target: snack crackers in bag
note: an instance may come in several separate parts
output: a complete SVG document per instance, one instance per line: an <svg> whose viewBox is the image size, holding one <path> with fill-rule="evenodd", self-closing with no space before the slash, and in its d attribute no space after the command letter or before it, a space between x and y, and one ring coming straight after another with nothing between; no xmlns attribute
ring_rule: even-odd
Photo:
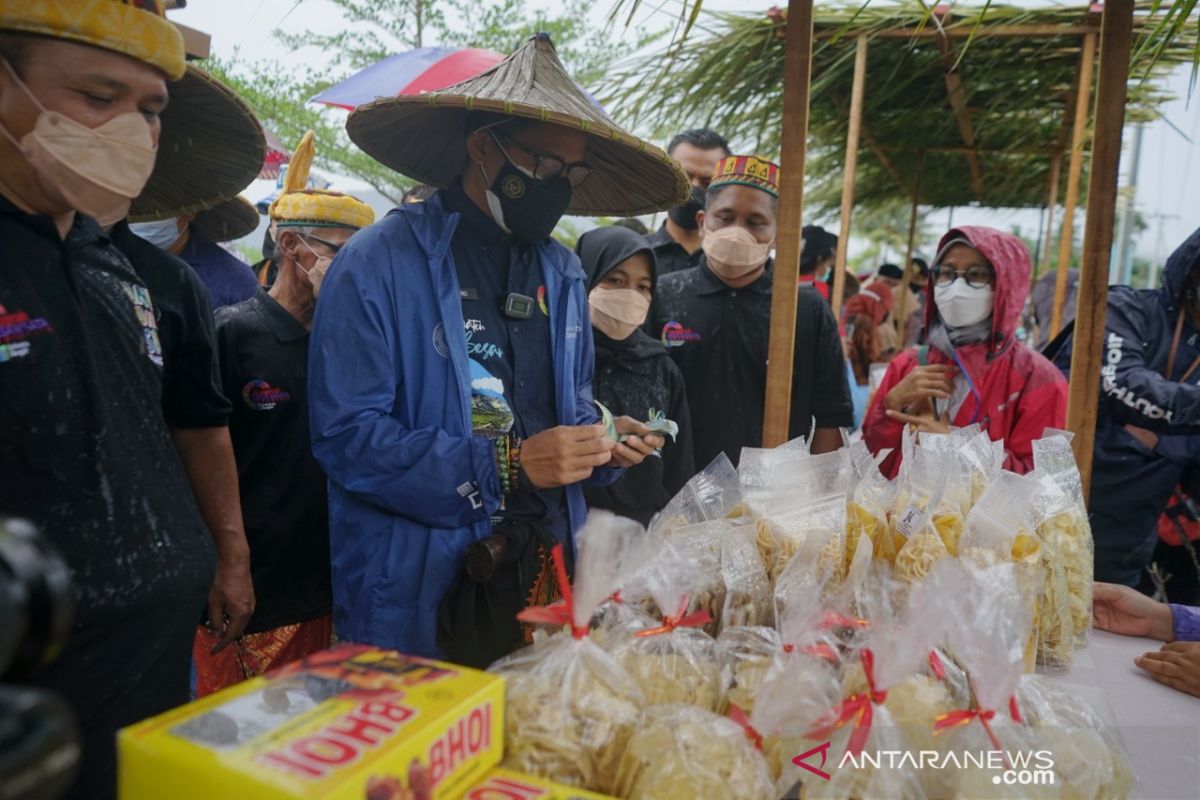
<svg viewBox="0 0 1200 800"><path fill-rule="evenodd" d="M564 626L570 631L554 635L497 662L489 670L505 677L507 686L505 767L611 795L618 761L637 722L644 698L636 683L612 656L591 641L587 634L593 613L613 592L619 581L616 571L624 561L623 552L646 533L635 522L594 510L579 534L581 545L574 588L567 580L560 544L554 549L555 572L564 600L549 607L527 609L520 614L523 621Z"/></svg>
<svg viewBox="0 0 1200 800"><path fill-rule="evenodd" d="M620 760L614 794L632 800L774 800L772 782L764 759L742 727L711 712L687 705L664 705L646 709Z"/></svg>

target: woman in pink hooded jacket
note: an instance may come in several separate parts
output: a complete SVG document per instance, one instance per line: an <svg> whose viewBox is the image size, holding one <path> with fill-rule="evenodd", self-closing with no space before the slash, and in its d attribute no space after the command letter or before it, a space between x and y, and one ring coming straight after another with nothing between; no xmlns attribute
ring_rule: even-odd
<svg viewBox="0 0 1200 800"><path fill-rule="evenodd" d="M1046 359L1014 337L1030 287L1031 261L1026 245L1017 237L987 227L963 226L950 230L941 240L926 292L924 345L902 353L892 361L863 423L864 439L874 454L890 447L893 451L880 467L890 478L898 472L901 458L900 445L905 424L924 432L944 432L978 422L994 441L1004 441L1006 468L1022 474L1032 469L1032 442L1042 436L1046 427L1063 428L1066 419L1067 385L1061 373Z"/></svg>

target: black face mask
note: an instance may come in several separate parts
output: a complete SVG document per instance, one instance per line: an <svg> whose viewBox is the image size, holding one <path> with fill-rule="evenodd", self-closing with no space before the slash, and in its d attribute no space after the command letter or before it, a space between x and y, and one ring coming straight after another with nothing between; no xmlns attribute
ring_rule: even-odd
<svg viewBox="0 0 1200 800"><path fill-rule="evenodd" d="M570 204L573 189L565 177L538 179L525 174L510 161L506 161L487 191L487 202L495 221L510 232L515 238L532 243L540 242L548 238Z"/></svg>
<svg viewBox="0 0 1200 800"><path fill-rule="evenodd" d="M684 203L669 209L668 216L675 225L684 230L694 230L698 228L697 213L705 208L705 190L698 187L692 187L689 199Z"/></svg>

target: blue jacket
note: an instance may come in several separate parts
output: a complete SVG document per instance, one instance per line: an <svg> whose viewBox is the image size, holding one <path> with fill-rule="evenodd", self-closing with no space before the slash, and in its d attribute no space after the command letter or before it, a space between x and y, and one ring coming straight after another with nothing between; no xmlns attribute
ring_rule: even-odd
<svg viewBox="0 0 1200 800"><path fill-rule="evenodd" d="M1161 289L1137 290L1127 286L1110 287L1108 302L1091 493L1089 501L1096 552L1096 579L1136 585L1151 559L1157 538L1157 520L1187 466L1200 463L1200 373L1199 368L1183 383L1181 378L1200 354L1200 332L1185 318L1171 376L1164 376L1175 329L1191 272L1200 266L1200 230L1195 231L1167 260ZM1150 430L1160 438L1150 449L1127 430L1126 425ZM1065 373L1069 369L1070 343L1054 360Z"/></svg>
<svg viewBox="0 0 1200 800"><path fill-rule="evenodd" d="M461 568L466 545L490 533L489 517L500 506L501 490L490 440L472 435L469 368L458 280L450 245L459 217L444 210L439 194L425 203L406 205L355 235L336 257L322 285L309 348L309 398L313 452L329 478L330 534L335 631L343 639L395 648L414 655L437 656L436 621L438 605ZM560 425L582 425L599 421L592 399L593 349L582 270L574 253L549 239L536 247L548 295L556 404ZM578 531L587 513L580 485L566 487L571 531ZM591 482L608 483L619 477L619 470L607 468L594 472Z"/></svg>

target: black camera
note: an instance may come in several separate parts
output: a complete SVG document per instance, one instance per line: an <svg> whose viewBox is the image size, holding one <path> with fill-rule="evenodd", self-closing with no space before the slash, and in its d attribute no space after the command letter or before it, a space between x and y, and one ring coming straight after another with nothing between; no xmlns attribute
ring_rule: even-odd
<svg viewBox="0 0 1200 800"><path fill-rule="evenodd" d="M80 740L77 719L66 701L56 693L17 683L32 676L58 656L71 629L73 614L69 571L63 559L35 527L27 521L0 517L0 682L0 777L0 800L48 800L61 796L70 786L77 772L80 754Z"/></svg>

